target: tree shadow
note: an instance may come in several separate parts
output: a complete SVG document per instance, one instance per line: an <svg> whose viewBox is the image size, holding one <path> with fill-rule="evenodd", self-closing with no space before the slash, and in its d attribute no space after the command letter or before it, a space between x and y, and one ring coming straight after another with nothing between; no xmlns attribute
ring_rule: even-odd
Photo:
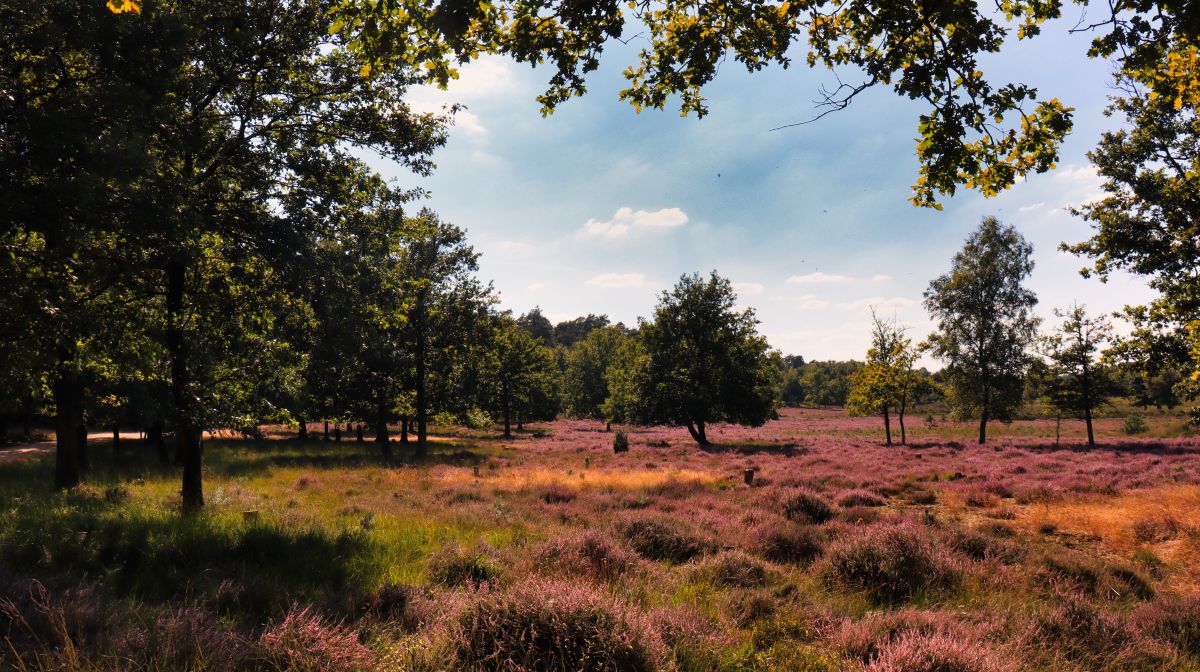
<svg viewBox="0 0 1200 672"><path fill-rule="evenodd" d="M809 453L809 449L793 443L746 443L724 444L711 443L706 445L699 445L698 448L703 452L711 454L725 454L754 455L762 454L789 457L805 455Z"/></svg>

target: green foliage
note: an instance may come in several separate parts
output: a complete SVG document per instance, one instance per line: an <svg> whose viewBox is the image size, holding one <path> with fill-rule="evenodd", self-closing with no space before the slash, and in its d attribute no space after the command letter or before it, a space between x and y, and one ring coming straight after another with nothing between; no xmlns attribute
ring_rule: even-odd
<svg viewBox="0 0 1200 672"><path fill-rule="evenodd" d="M624 453L629 451L629 442L627 432L624 430L619 428L615 430L613 437L613 449L614 453Z"/></svg>
<svg viewBox="0 0 1200 672"><path fill-rule="evenodd" d="M566 354L566 366L562 376L562 393L565 410L571 417L605 419L604 405L610 394L610 372L615 371L622 351L631 338L621 326L606 326L593 329L587 335L570 347Z"/></svg>
<svg viewBox="0 0 1200 672"><path fill-rule="evenodd" d="M987 421L991 419L1010 420L1022 399L1025 371L1029 364L1027 349L1033 340L1037 322L1030 312L1037 300L1035 294L1020 284L1033 271L1032 248L1014 227L1004 225L992 217L986 217L953 259L951 271L933 280L925 294L925 306L938 324L938 331L929 337L929 347L933 355L944 361L948 395L952 408L959 417L980 417L980 443L984 442Z"/></svg>
<svg viewBox="0 0 1200 672"><path fill-rule="evenodd" d="M1043 349L1050 362L1044 396L1058 415L1082 418L1086 420L1090 446L1094 444L1092 413L1111 393L1112 386L1107 374L1098 361L1100 348L1112 338L1111 324L1103 317L1089 317L1082 306L1075 305L1067 313L1055 309L1055 316L1066 319L1054 332L1041 338Z"/></svg>
<svg viewBox="0 0 1200 672"><path fill-rule="evenodd" d="M511 434L510 426L513 421L518 423L555 418L559 405L557 385L558 373L551 351L509 316L500 316L492 329L484 366L484 375L491 388L489 400L491 413L503 421L506 437Z"/></svg>
<svg viewBox="0 0 1200 672"><path fill-rule="evenodd" d="M1124 420L1122 427L1122 431L1128 435L1133 435L1142 433L1148 431L1148 425L1140 414L1134 413L1127 416Z"/></svg>
<svg viewBox="0 0 1200 672"><path fill-rule="evenodd" d="M923 101L927 106L918 123L920 172L912 200L919 205L935 205L937 193L952 194L960 183L990 196L1010 186L1021 176L1054 168L1060 143L1071 128L1071 109L1056 99L1038 101L1038 90L1026 84L994 82L982 73L981 57L1000 51L1014 26L1020 38L1036 35L1042 22L1060 16L1060 2L1007 0L996 14L970 3L951 7L921 0L899 4L861 1L848 4L730 1L708 4L701 10L690 2L580 4L558 0L535 3L492 0L466 4L389 2L381 3L343 2L338 11L340 25L381 69L406 64L425 67L430 78L445 84L452 75L454 62L473 59L483 52L504 53L523 63L550 64L552 74L546 91L537 98L547 114L569 98L585 93L585 75L598 67L605 48L629 29L643 31L646 43L624 73L629 85L619 93L638 110L665 107L669 99L678 99L681 114L708 112L702 90L715 78L721 63L730 58L754 73L773 65L787 67L798 54L811 66L862 71L861 81L841 84L821 101L826 112L843 108L867 88L886 86L902 97Z"/></svg>
<svg viewBox="0 0 1200 672"><path fill-rule="evenodd" d="M808 404L815 406L844 407L848 401L850 386L850 376L862 367L862 363L855 361L815 361L805 362L802 357L789 357L784 359L780 382L781 390L780 395L783 403L790 405Z"/></svg>
<svg viewBox="0 0 1200 672"><path fill-rule="evenodd" d="M714 273L706 280L697 274L683 276L671 292L664 291L656 308L654 321L642 325L641 336L646 352L638 411L639 420L648 424L665 423L686 426L699 444L706 444L705 424L713 422L729 422L757 426L771 418L776 406L774 373L767 342L756 330L757 321L751 309L739 313L734 310L735 295L730 282Z"/></svg>

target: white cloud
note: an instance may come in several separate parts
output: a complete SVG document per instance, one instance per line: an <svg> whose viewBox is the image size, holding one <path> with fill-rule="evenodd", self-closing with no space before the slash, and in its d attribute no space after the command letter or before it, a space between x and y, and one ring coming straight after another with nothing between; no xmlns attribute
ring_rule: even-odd
<svg viewBox="0 0 1200 672"><path fill-rule="evenodd" d="M546 284L541 282L535 282L528 285L527 288L530 291L537 292L542 290L546 288Z"/></svg>
<svg viewBox="0 0 1200 672"><path fill-rule="evenodd" d="M459 77L450 82L445 93L448 97L458 101L480 99L507 93L518 87L513 71L513 64L509 59L493 56L484 56L459 68Z"/></svg>
<svg viewBox="0 0 1200 672"><path fill-rule="evenodd" d="M818 271L804 275L794 275L787 278L786 283L792 285L821 284L842 284L853 281L852 277L843 275L833 274L829 274Z"/></svg>
<svg viewBox="0 0 1200 672"><path fill-rule="evenodd" d="M893 279L890 275L884 274L877 274L871 277L871 282L887 282Z"/></svg>
<svg viewBox="0 0 1200 672"><path fill-rule="evenodd" d="M589 219L584 225L581 231L582 235L613 240L625 237L632 233L671 230L682 226L688 222L688 215L679 208L664 208L656 211L634 210L628 207L620 207L610 220L604 221Z"/></svg>
<svg viewBox="0 0 1200 672"><path fill-rule="evenodd" d="M1030 205L1022 206L1018 209L1018 213L1026 213L1034 211L1042 208L1046 205L1045 202L1038 202Z"/></svg>
<svg viewBox="0 0 1200 672"><path fill-rule="evenodd" d="M1069 182L1091 186L1100 182L1096 167L1091 165L1077 165L1074 164L1063 167L1054 173L1054 178L1059 181Z"/></svg>
<svg viewBox="0 0 1200 672"><path fill-rule="evenodd" d="M733 282L732 286L735 292L739 295L747 296L748 295L756 295L760 294L764 291L764 287L762 284L753 282Z"/></svg>
<svg viewBox="0 0 1200 672"><path fill-rule="evenodd" d="M850 310L863 310L874 308L877 310L887 308L905 308L917 305L919 302L913 299L905 297L887 297L873 296L847 302L842 302L837 304L838 308Z"/></svg>
<svg viewBox="0 0 1200 672"><path fill-rule="evenodd" d="M819 310L829 307L829 302L818 298L813 294L806 294L798 297L786 296L774 296L769 298L772 301L789 304L795 309L804 310Z"/></svg>
<svg viewBox="0 0 1200 672"><path fill-rule="evenodd" d="M645 275L641 273L606 273L590 278L585 284L596 287L611 288L622 288L641 287L645 281Z"/></svg>

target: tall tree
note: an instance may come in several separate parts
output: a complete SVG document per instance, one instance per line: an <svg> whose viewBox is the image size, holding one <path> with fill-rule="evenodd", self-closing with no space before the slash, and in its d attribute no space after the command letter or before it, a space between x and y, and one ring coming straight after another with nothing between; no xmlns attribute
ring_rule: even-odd
<svg viewBox="0 0 1200 672"><path fill-rule="evenodd" d="M641 334L647 357L641 392L641 420L649 424L666 423L685 426L695 441L703 446L708 444L706 425L715 422L728 422L756 426L762 425L775 414L776 402L775 376L766 340L757 331L753 309L735 310L736 296L730 282L714 272L706 279L697 274L683 275L673 290L662 292L652 321L642 325Z"/></svg>
<svg viewBox="0 0 1200 672"><path fill-rule="evenodd" d="M517 324L528 331L536 338L541 340L544 345L549 346L555 346L555 330L553 324L545 316L542 312L540 306L535 306L533 309L517 318Z"/></svg>
<svg viewBox="0 0 1200 672"><path fill-rule="evenodd" d="M880 414L884 421L886 444L892 446L891 411L896 413L900 424L902 445L906 444L905 415L911 402L931 388L928 376L914 369L917 353L903 328L894 321L884 321L872 309L872 344L868 351L865 365L850 376L851 386L846 408L853 413L866 414Z"/></svg>
<svg viewBox="0 0 1200 672"><path fill-rule="evenodd" d="M554 340L556 345L570 347L596 329L608 326L609 322L607 315L588 315L559 322L554 327Z"/></svg>
<svg viewBox="0 0 1200 672"><path fill-rule="evenodd" d="M1085 420L1089 447L1094 447L1093 412L1109 395L1111 386L1106 372L1099 362L1100 351L1112 338L1111 324L1104 316L1090 317L1082 306L1076 305L1066 311L1055 309L1055 315L1064 321L1042 339L1043 352L1051 363L1049 388L1047 396L1051 404L1061 413Z"/></svg>
<svg viewBox="0 0 1200 672"><path fill-rule="evenodd" d="M938 331L929 337L929 346L934 356L944 361L950 401L958 416L979 418L978 442L986 443L987 422L992 419L1009 421L1022 398L1024 373L1029 361L1027 350L1034 338L1038 320L1030 313L1037 300L1033 292L1021 284L1033 270L1032 247L1013 226L1001 224L995 217L986 217L961 250L954 255L950 272L933 280L925 294L925 307L937 323Z"/></svg>
<svg viewBox="0 0 1200 672"><path fill-rule="evenodd" d="M520 424L528 420L552 419L557 409L556 370L551 352L526 329L504 314L495 323L488 376L491 389L491 407L493 414L502 420L505 438L511 438L513 422Z"/></svg>
<svg viewBox="0 0 1200 672"><path fill-rule="evenodd" d="M1118 92L1107 113L1123 118L1122 129L1105 133L1090 157L1103 181L1104 197L1073 211L1092 224L1095 232L1091 239L1063 248L1094 259L1093 265L1083 271L1085 276L1095 273L1105 281L1113 271L1124 271L1145 277L1159 296L1147 305L1125 307L1126 315L1136 327L1115 349L1115 357L1141 368L1151 378L1165 370L1184 369L1200 375L1200 359L1190 345L1191 334L1200 328L1200 103L1200 42L1193 33L1189 40L1152 42L1139 37L1143 68L1118 72ZM1183 377L1178 391L1200 400L1200 389L1190 385L1192 375ZM1200 405L1193 411L1200 421Z"/></svg>
<svg viewBox="0 0 1200 672"><path fill-rule="evenodd" d="M619 353L625 342L631 338L621 326L604 326L592 330L583 338L570 347L566 354L566 365L562 378L562 389L563 401L566 411L572 418L606 419L603 406L609 395L609 378L616 365Z"/></svg>

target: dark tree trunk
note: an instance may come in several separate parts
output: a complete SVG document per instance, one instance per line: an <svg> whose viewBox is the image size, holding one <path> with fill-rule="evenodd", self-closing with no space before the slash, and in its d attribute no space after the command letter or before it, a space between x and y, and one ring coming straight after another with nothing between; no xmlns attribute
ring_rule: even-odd
<svg viewBox="0 0 1200 672"><path fill-rule="evenodd" d="M521 417L518 417L517 422L517 431L519 432L523 432L523 421Z"/></svg>
<svg viewBox="0 0 1200 672"><path fill-rule="evenodd" d="M1089 368L1084 364L1082 381L1083 385L1083 399L1088 442L1089 448L1095 448L1095 440L1093 428L1091 378Z"/></svg>
<svg viewBox="0 0 1200 672"><path fill-rule="evenodd" d="M330 436L329 423L326 419L323 424L323 441L330 441Z"/></svg>
<svg viewBox="0 0 1200 672"><path fill-rule="evenodd" d="M166 322L166 347L170 361L170 385L173 408L173 423L175 439L176 458L182 465L181 503L184 511L196 511L204 507L201 466L202 460L201 431L196 425L188 392L189 376L184 348L184 329L181 321L184 305L186 274L186 261L180 256L175 256L167 263Z"/></svg>
<svg viewBox="0 0 1200 672"><path fill-rule="evenodd" d="M335 424L334 431L334 440L340 443L342 438L340 424Z"/></svg>
<svg viewBox="0 0 1200 672"><path fill-rule="evenodd" d="M78 461L80 470L85 473L90 470L90 456L88 450L88 429L84 421L81 418L81 422L77 427L77 433L78 437L77 441Z"/></svg>
<svg viewBox="0 0 1200 672"><path fill-rule="evenodd" d="M401 419L401 443L408 443L409 439L409 434L411 422L409 416L403 416Z"/></svg>
<svg viewBox="0 0 1200 672"><path fill-rule="evenodd" d="M427 316L428 288L421 290L416 298L413 314L413 325L416 338L415 347L415 356L414 405L417 440L417 455L423 457L427 450L428 401L427 396L427 355L428 339L426 318Z"/></svg>
<svg viewBox="0 0 1200 672"><path fill-rule="evenodd" d="M905 413L906 409L904 404L901 404L898 410L898 418L900 429L901 437L900 441L901 445L907 445L906 438Z"/></svg>
<svg viewBox="0 0 1200 672"><path fill-rule="evenodd" d="M160 422L156 422L148 429L147 436L149 442L157 452L161 464L165 465L170 463L170 456L166 446L163 433L163 424Z"/></svg>
<svg viewBox="0 0 1200 672"><path fill-rule="evenodd" d="M504 438L508 439L512 439L511 428L511 411L510 396L508 390L507 384L502 385L503 405L503 412Z"/></svg>
<svg viewBox="0 0 1200 672"><path fill-rule="evenodd" d="M364 430L361 422L356 425L356 442L360 443L364 442Z"/></svg>
<svg viewBox="0 0 1200 672"><path fill-rule="evenodd" d="M989 419L990 407L990 387L985 382L983 401L981 411L981 416L979 426L978 444L982 445L986 443L986 435L987 423Z"/></svg>
<svg viewBox="0 0 1200 672"><path fill-rule="evenodd" d="M386 459L390 460L393 456L388 434L387 419L384 402L379 400L377 406L377 414L375 428L375 439L380 445L382 456Z"/></svg>
<svg viewBox="0 0 1200 672"><path fill-rule="evenodd" d="M309 438L307 427L307 422L301 417L298 422L298 440L303 441L307 441Z"/></svg>
<svg viewBox="0 0 1200 672"><path fill-rule="evenodd" d="M606 427L605 431L607 432L611 432L611 421L606 421Z"/></svg>
<svg viewBox="0 0 1200 672"><path fill-rule="evenodd" d="M886 445L891 446L892 444L891 429L889 407L885 404L883 407L883 417L885 425L885 429Z"/></svg>
<svg viewBox="0 0 1200 672"><path fill-rule="evenodd" d="M704 446L710 445L706 436L705 421L688 421L687 426L689 433L692 437L699 445Z"/></svg>
<svg viewBox="0 0 1200 672"><path fill-rule="evenodd" d="M55 487L60 488L71 488L80 483L78 429L82 422L82 390L78 374L64 370L60 372L55 381L52 390L55 406L56 450L55 461Z"/></svg>
<svg viewBox="0 0 1200 672"><path fill-rule="evenodd" d="M112 430L112 446L114 453L120 450L121 444L120 430L118 425L113 425Z"/></svg>
<svg viewBox="0 0 1200 672"><path fill-rule="evenodd" d="M981 417L979 425L978 444L982 445L986 443L986 433L988 418L986 410Z"/></svg>

